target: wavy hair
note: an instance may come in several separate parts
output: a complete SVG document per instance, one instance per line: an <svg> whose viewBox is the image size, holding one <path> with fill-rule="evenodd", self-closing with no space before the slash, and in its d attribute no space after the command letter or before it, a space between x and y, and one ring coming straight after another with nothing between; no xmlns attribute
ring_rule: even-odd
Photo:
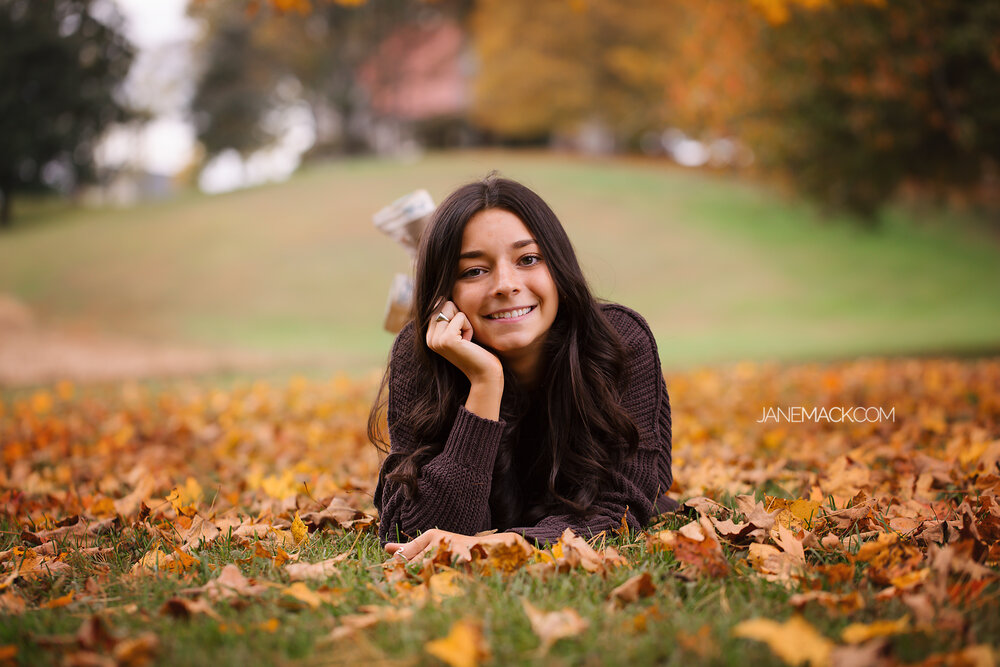
<svg viewBox="0 0 1000 667"><path fill-rule="evenodd" d="M570 240L552 209L532 189L492 173L483 179L458 188L440 204L422 238L417 258L413 313L416 399L408 414L392 414L395 419L404 420L418 443L385 478L404 485L410 498L416 497L420 467L442 451L458 409L467 396L471 384L459 369L426 346L426 333L438 302L449 298L457 277L462 238L466 224L475 214L488 209L501 209L518 216L536 240L558 291L558 310L540 358L546 360L535 389L522 389L506 367L501 415L507 424L494 467L490 504L494 527L508 528L520 521L534 523L552 513L586 514L613 469L638 449L638 429L620 402L625 378L625 350L619 336L604 316L585 279ZM387 368L367 425L370 440L386 454L390 448L380 426L392 367ZM528 489L545 488L543 495L528 498Z"/></svg>

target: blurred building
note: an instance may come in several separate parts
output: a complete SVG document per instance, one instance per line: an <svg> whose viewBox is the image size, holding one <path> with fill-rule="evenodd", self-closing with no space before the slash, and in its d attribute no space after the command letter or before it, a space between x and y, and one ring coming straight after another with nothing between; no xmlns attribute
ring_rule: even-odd
<svg viewBox="0 0 1000 667"><path fill-rule="evenodd" d="M467 112L470 105L472 80L475 68L469 40L457 23L446 19L436 19L429 22L403 26L392 32L376 49L374 55L363 64L358 74L358 81L368 98L373 115L372 142L376 150L383 153L399 153L415 147L450 147L466 145L475 141L476 134L467 121Z"/></svg>

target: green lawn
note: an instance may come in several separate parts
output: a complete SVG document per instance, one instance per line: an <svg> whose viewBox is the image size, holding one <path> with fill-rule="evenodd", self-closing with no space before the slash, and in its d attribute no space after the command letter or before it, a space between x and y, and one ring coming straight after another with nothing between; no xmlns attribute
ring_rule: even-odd
<svg viewBox="0 0 1000 667"><path fill-rule="evenodd" d="M789 201L770 190L718 176L678 170L653 163L587 160L549 155L477 152L431 155L414 164L374 159L337 162L305 170L286 183L213 197L188 194L173 201L120 210L78 210L21 203L24 218L0 238L0 289L31 305L46 323L81 325L147 339L324 355L323 368L359 372L383 364L392 337L380 329L391 274L408 269L407 254L373 229L370 214L402 194L424 186L439 202L453 187L495 168L534 187L554 208L566 226L598 295L633 306L647 317L659 341L664 365L676 368L746 359L808 360L858 355L939 352L971 354L1000 349L1000 240L972 220L949 214L891 212L880 230L873 233L842 219L824 219L806 205Z"/></svg>

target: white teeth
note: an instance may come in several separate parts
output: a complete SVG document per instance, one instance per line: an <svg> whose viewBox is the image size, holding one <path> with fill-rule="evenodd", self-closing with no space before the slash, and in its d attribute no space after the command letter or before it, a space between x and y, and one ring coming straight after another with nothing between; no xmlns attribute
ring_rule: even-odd
<svg viewBox="0 0 1000 667"><path fill-rule="evenodd" d="M524 315L528 313L533 307L527 307L529 308L524 308L488 316L491 319L507 319L519 317Z"/></svg>

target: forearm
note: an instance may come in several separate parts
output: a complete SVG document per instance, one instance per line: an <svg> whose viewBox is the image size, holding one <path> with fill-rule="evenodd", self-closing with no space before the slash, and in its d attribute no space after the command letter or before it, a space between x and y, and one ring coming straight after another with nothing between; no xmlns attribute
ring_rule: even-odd
<svg viewBox="0 0 1000 667"><path fill-rule="evenodd" d="M500 408L504 387L503 376L501 374L495 377L489 377L472 381L469 393L465 406L468 411L484 419L495 421L499 420Z"/></svg>
<svg viewBox="0 0 1000 667"><path fill-rule="evenodd" d="M442 451L422 467L417 481L417 493L411 498L400 484L385 481L385 476L392 470L383 468L380 485L384 487L380 496L380 537L383 542L397 539L396 529L408 540L420 532L435 527L462 534L472 534L488 528L491 520L489 505L493 468L504 426L503 422L484 419L461 407Z"/></svg>

